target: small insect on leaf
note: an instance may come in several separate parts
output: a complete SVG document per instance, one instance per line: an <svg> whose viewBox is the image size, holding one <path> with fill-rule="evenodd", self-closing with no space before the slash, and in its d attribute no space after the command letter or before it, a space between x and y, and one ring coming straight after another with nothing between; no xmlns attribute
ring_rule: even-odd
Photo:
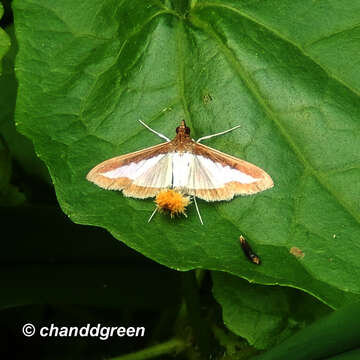
<svg viewBox="0 0 360 360"><path fill-rule="evenodd" d="M210 94L207 94L203 95L203 103L206 105L213 101L213 99L211 95Z"/></svg>
<svg viewBox="0 0 360 360"><path fill-rule="evenodd" d="M252 263L259 265L261 264L261 260L260 260L259 256L254 253L249 244L246 240L241 234L239 239L242 249L243 250L245 254Z"/></svg>
<svg viewBox="0 0 360 360"><path fill-rule="evenodd" d="M202 137L195 141L190 137L190 130L183 119L176 129L176 135L172 141L164 135L159 133L139 120L143 126L166 141L166 142L137 151L112 158L104 161L97 165L87 174L86 178L100 187L110 190L121 190L125 196L141 199L157 196L161 192L171 189L192 196L201 224L203 223L197 203L196 197L210 202L217 201L228 201L239 195L251 195L273 187L273 180L264 170L252 164L201 144L201 141L225 134L241 127L239 125L224 131ZM157 207L148 221L150 221L156 212ZM168 205L174 206L172 199ZM170 214L174 216L174 212L170 210ZM177 213L183 213L180 208Z"/></svg>

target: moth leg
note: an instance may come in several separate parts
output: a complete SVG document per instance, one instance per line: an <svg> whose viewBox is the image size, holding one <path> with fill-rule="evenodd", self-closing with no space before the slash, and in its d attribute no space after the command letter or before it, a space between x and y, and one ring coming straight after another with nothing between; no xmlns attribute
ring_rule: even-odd
<svg viewBox="0 0 360 360"><path fill-rule="evenodd" d="M150 131L154 133L160 137L164 139L168 142L170 142L170 139L168 138L164 135L158 132L151 128L141 120L139 119L138 121L146 128Z"/></svg>
<svg viewBox="0 0 360 360"><path fill-rule="evenodd" d="M155 207L155 209L148 220L148 224L150 222L156 213L158 209L158 207Z"/></svg>
<svg viewBox="0 0 360 360"><path fill-rule="evenodd" d="M197 212L198 215L200 220L201 224L204 225L202 219L197 203L196 198L194 195L193 198Z"/></svg>
<svg viewBox="0 0 360 360"><path fill-rule="evenodd" d="M195 142L200 143L200 141L214 137L221 135L222 135L229 132L234 130L240 127L242 125L238 125L232 128L221 132L206 136L200 138Z"/></svg>

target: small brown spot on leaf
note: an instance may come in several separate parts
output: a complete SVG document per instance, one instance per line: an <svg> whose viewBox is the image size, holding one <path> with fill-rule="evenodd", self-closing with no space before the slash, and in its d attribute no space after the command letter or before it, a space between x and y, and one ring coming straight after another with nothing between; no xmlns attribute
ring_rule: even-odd
<svg viewBox="0 0 360 360"><path fill-rule="evenodd" d="M303 258L305 255L303 251L297 247L292 247L289 252L297 258Z"/></svg>

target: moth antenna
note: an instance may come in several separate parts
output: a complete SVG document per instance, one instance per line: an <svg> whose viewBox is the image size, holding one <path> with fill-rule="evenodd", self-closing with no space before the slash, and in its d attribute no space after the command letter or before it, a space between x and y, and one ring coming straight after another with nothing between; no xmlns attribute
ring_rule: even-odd
<svg viewBox="0 0 360 360"><path fill-rule="evenodd" d="M159 136L159 137L164 139L168 142L170 142L170 139L168 138L164 135L158 132L151 128L141 120L139 119L137 120L146 128L150 131L154 133Z"/></svg>
<svg viewBox="0 0 360 360"><path fill-rule="evenodd" d="M240 125L238 125L232 128L221 132L206 136L200 138L195 142L200 143L200 141L214 137L225 134L238 128L242 126Z"/></svg>
<svg viewBox="0 0 360 360"><path fill-rule="evenodd" d="M148 220L148 223L150 223L150 222L156 213L158 209L158 207L155 207L155 209L151 215Z"/></svg>
<svg viewBox="0 0 360 360"><path fill-rule="evenodd" d="M204 225L202 219L197 203L196 198L197 197L193 196L194 201L198 216L199 216L200 221L202 225Z"/></svg>

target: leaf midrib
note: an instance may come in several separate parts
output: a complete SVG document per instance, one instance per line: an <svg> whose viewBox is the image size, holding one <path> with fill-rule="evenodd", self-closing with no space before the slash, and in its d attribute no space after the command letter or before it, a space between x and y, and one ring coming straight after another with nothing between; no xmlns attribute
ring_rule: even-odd
<svg viewBox="0 0 360 360"><path fill-rule="evenodd" d="M189 108L187 102L185 95L185 82L184 51L185 53L184 44L186 35L183 21L179 20L176 31L176 35L177 63L177 70L176 68L177 76L177 81L179 96L184 112L187 124L193 129Z"/></svg>

